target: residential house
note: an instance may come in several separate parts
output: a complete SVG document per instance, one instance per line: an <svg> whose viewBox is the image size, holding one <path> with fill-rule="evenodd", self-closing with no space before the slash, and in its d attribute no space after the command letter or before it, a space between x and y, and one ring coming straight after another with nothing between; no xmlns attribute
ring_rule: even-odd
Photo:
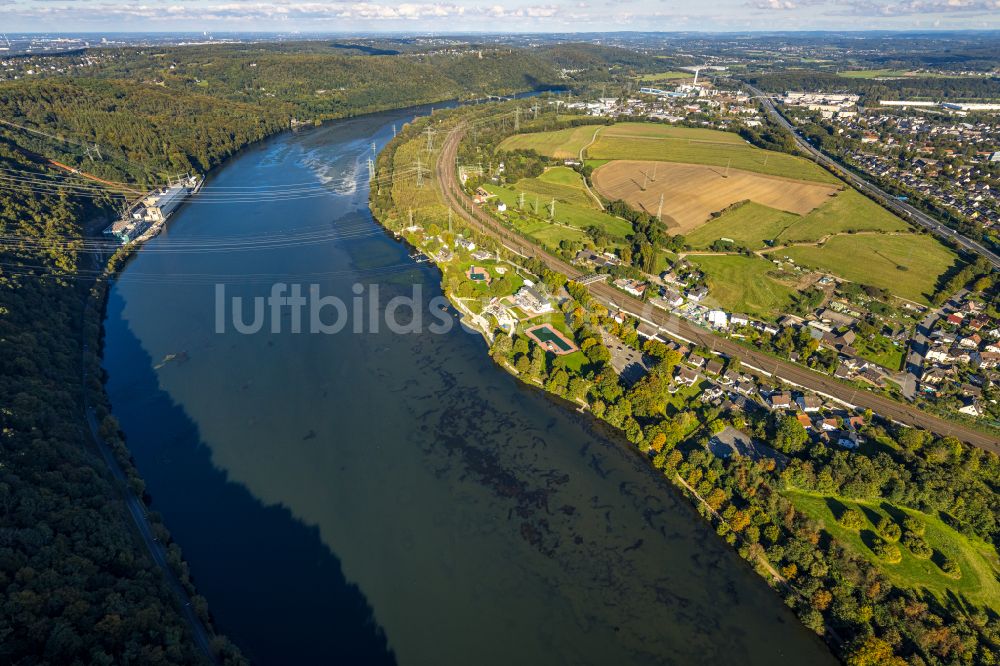
<svg viewBox="0 0 1000 666"><path fill-rule="evenodd" d="M547 313L553 311L553 307L547 298L540 293L534 286L523 286L517 293L514 298L514 303L522 309L533 314L538 314Z"/></svg>
<svg viewBox="0 0 1000 666"><path fill-rule="evenodd" d="M815 413L820 411L823 405L822 401L817 396L804 394L796 398L796 402L801 410L807 413Z"/></svg>
<svg viewBox="0 0 1000 666"><path fill-rule="evenodd" d="M789 409L792 404L792 397L790 393L786 392L777 392L771 394L768 399L769 406L772 410L783 409Z"/></svg>
<svg viewBox="0 0 1000 666"><path fill-rule="evenodd" d="M461 236L457 236L454 242L455 247L460 248L464 250L469 252L473 252L476 248L476 244L471 240L465 238Z"/></svg>
<svg viewBox="0 0 1000 666"><path fill-rule="evenodd" d="M977 418L982 416L983 412L978 402L974 399L970 399L958 410L960 413Z"/></svg>
<svg viewBox="0 0 1000 666"><path fill-rule="evenodd" d="M695 370L686 366L679 366L676 372L676 378L679 383L689 386L692 386L698 382L700 378L699 373Z"/></svg>
<svg viewBox="0 0 1000 666"><path fill-rule="evenodd" d="M704 369L707 373L718 375L722 374L723 368L723 364L720 360L716 359L711 359L705 364Z"/></svg>
<svg viewBox="0 0 1000 666"><path fill-rule="evenodd" d="M644 295L648 287L648 283L628 278L621 278L616 280L615 280L613 284L627 293L640 298Z"/></svg>
<svg viewBox="0 0 1000 666"><path fill-rule="evenodd" d="M975 367L983 369L995 368L1000 366L1000 353L987 351L981 352L974 352L971 357L971 361Z"/></svg>
<svg viewBox="0 0 1000 666"><path fill-rule="evenodd" d="M727 313L721 310L712 310L707 315L707 320L710 326L719 329L724 329L728 328L729 320Z"/></svg>
<svg viewBox="0 0 1000 666"><path fill-rule="evenodd" d="M819 428L820 429L827 432L834 432L840 429L839 422L836 418L824 418L817 421Z"/></svg>
<svg viewBox="0 0 1000 666"><path fill-rule="evenodd" d="M708 296L709 291L707 287L703 286L700 286L688 291L687 295L688 299L695 302L699 302Z"/></svg>

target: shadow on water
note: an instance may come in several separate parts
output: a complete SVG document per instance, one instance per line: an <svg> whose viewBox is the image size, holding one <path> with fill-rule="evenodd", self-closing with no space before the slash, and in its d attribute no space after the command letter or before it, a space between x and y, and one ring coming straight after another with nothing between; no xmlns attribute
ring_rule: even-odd
<svg viewBox="0 0 1000 666"><path fill-rule="evenodd" d="M200 593L207 598L220 631L227 634L255 664L312 663L395 664L395 658L364 594L344 577L339 559L322 543L318 529L296 520L285 506L265 506L213 465L209 449L201 439L197 425L159 386L152 361L122 317L124 301L113 289L109 298L106 325L107 343L116 353L106 360L108 387L115 414L129 434L129 447L153 498L153 508L163 514L175 540L182 545ZM294 655L286 649L296 645Z"/></svg>

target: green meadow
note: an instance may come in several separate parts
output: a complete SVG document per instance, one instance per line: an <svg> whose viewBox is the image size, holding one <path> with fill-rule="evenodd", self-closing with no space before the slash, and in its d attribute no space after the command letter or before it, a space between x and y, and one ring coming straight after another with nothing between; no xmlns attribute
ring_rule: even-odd
<svg viewBox="0 0 1000 666"><path fill-rule="evenodd" d="M878 565L895 584L920 591L926 591L941 599L952 594L961 596L975 604L1000 609L1000 564L995 551L987 544L963 535L948 525L938 516L905 509L884 502L880 504L829 497L792 490L784 493L798 509L812 518L823 523L825 530L850 551ZM902 543L898 544L903 558L898 564L890 564L879 559L871 549L876 533L875 525L883 517L889 517L900 524L906 514L918 518L927 526L924 538L935 554L929 559L918 559ZM864 516L865 523L859 531L850 530L837 523L840 512L848 508L855 509ZM938 565L944 555L956 561L961 569L961 577L957 580L945 574Z"/></svg>

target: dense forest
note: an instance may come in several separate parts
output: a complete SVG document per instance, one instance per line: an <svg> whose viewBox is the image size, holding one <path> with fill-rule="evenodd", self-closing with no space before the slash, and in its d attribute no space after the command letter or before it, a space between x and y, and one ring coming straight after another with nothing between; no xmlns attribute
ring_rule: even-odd
<svg viewBox="0 0 1000 666"><path fill-rule="evenodd" d="M78 252L84 219L98 211L63 196L35 193L26 187L6 185L0 191L0 228L5 239L0 268L0 396L0 526L0 661L7 663L197 663L200 658L154 564L136 542L118 489L86 436L81 400L82 318L86 287L77 277L85 258ZM34 170L36 166L0 140L0 169Z"/></svg>
<svg viewBox="0 0 1000 666"><path fill-rule="evenodd" d="M80 78L21 81L0 84L0 116L10 121L67 140L61 142L48 137L0 126L21 147L41 156L65 161L102 177L113 179L126 179L146 185L163 182L165 176L188 172L204 172L244 147L288 126L288 112L244 103L219 100L206 96L125 81ZM101 146L103 160L92 162L85 158L83 144Z"/></svg>
<svg viewBox="0 0 1000 666"><path fill-rule="evenodd" d="M880 99L923 99L935 101L956 101L965 100L980 101L1000 98L1000 77L931 77L927 78L911 77L881 80L850 78L828 72L806 69L791 69L772 73L748 75L745 80L766 91L780 93L790 90L820 90L828 92L847 92L861 95L863 102L873 105Z"/></svg>
<svg viewBox="0 0 1000 666"><path fill-rule="evenodd" d="M277 49L196 48L119 54L84 77L48 77L0 83L0 117L30 131L0 124L0 173L7 174L0 195L0 395L0 663L198 663L203 660L161 574L135 536L118 487L91 442L84 414L81 362L91 370L87 386L105 437L129 473L131 489L141 495L144 486L131 465L99 384L100 313L85 307L94 279L107 258L83 246L89 230L116 213L111 195L72 196L37 184L39 179L74 180L47 163L55 159L114 181L151 185L174 173L209 170L247 145L288 127L293 118L317 120L458 97L533 89L558 82L554 68L533 55L511 50L436 56L343 55L343 51L304 54ZM190 593L195 594L178 547L171 543L168 561ZM212 646L221 662L238 664L241 658L222 636ZM209 622L204 599L194 595L195 612ZM169 532L149 513L162 542L169 543ZM92 161L84 151L97 143L101 157ZM124 257L115 255L111 264L120 268Z"/></svg>
<svg viewBox="0 0 1000 666"><path fill-rule="evenodd" d="M95 76L126 79L232 101L266 104L269 109L279 109L302 120L322 120L449 99L489 94L502 94L557 86L562 82L556 68L537 53L506 48L465 49L457 53L411 53L394 56L350 56L334 46L323 50L313 45L305 52L277 52L272 48L256 46L194 47L151 50L138 53L104 52L106 63L95 68Z"/></svg>

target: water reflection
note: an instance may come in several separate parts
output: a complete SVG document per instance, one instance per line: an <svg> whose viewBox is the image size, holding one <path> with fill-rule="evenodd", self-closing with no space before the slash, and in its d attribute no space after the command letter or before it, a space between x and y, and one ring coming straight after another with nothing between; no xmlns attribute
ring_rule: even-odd
<svg viewBox="0 0 1000 666"><path fill-rule="evenodd" d="M108 315L107 365L113 402L156 504L184 549L221 627L261 663L378 663L396 658L403 664L531 663L712 664L833 663L824 647L795 621L773 594L624 443L539 393L525 388L491 365L481 340L455 329L446 335L242 335L213 333L213 280L224 279L232 291L259 296L264 288L251 274L322 282L324 291L350 299L350 285L377 277L384 299L422 283L426 300L440 294L435 268L407 263L405 249L379 231L367 214L364 183L323 198L227 206L190 206L130 265L114 291ZM301 135L285 135L239 157L214 177L207 188L253 183L276 186L353 172L410 112L355 119ZM322 225L367 232L300 246L227 253L157 253L172 243L245 234L289 233Z"/></svg>

